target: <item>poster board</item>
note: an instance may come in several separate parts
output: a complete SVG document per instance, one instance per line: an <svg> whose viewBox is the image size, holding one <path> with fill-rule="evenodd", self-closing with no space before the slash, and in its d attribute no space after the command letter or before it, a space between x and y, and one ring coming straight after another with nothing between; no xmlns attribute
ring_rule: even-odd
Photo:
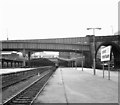
<svg viewBox="0 0 120 105"><path fill-rule="evenodd" d="M101 62L106 61L110 61L110 56L111 50L111 46L108 46L101 49Z"/></svg>

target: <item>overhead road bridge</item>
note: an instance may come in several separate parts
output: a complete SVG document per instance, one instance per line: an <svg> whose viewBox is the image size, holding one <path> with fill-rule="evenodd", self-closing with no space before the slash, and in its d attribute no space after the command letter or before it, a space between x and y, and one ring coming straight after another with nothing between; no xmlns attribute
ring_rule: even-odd
<svg viewBox="0 0 120 105"><path fill-rule="evenodd" d="M2 44L2 50L5 51L17 51L26 50L30 51L28 50L33 51L64 51L68 52L66 51L74 52L75 50L82 51L80 50L86 51L90 51L90 45L86 45L86 44L84 45L80 44L82 45L76 44L70 44L62 43L64 44L60 43L47 43L33 42L23 42L25 41L21 42L23 41L18 42L17 40L17 42L13 41L14 42L10 41L3 41Z"/></svg>
<svg viewBox="0 0 120 105"><path fill-rule="evenodd" d="M25 57L27 53L28 55L28 59L30 60L31 53L34 51L54 51L65 52L69 52L82 53L85 57L85 63L88 67L89 66L93 65L93 57L94 53L93 49L94 42L95 44L95 58L97 54L97 53L101 46L107 46L111 45L112 46L112 50L115 60L114 58L115 67L120 67L119 65L120 63L120 35L116 35L100 36L96 36L95 39L95 43L93 40L94 35L88 35L85 37L81 37L67 38L63 38L45 39L41 39L19 40L4 40L2 41L2 45L1 50L4 51L21 51L23 53L23 57Z"/></svg>
<svg viewBox="0 0 120 105"><path fill-rule="evenodd" d="M82 52L87 55L88 55L89 51L90 53L90 49L89 38L87 37L76 37L74 38L64 38L48 39L42 39L26 40L8 40L2 41L2 51L18 51L23 53L23 57L25 57L27 53L28 55L28 60L30 60L30 55L31 57L32 52L49 51L67 52L71 52L82 53ZM86 57L86 61L88 61L88 57ZM23 65L25 65L25 60L24 63Z"/></svg>

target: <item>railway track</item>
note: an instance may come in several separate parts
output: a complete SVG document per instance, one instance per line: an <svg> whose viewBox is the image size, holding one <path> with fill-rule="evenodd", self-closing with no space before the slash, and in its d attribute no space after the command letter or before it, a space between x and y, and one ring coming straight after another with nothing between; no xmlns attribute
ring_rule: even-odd
<svg viewBox="0 0 120 105"><path fill-rule="evenodd" d="M48 80L53 73L53 70L51 70L45 74L33 83L31 84L27 87L15 95L4 102L3 101L3 105L31 105L36 98L37 96L43 89L47 83Z"/></svg>
<svg viewBox="0 0 120 105"><path fill-rule="evenodd" d="M2 89L2 91L3 91L10 87L11 86L12 86L21 82L23 82L27 80L32 77L34 76L29 76L31 77L28 77L24 79L11 83L7 85L3 85L4 83L4 81L2 81L2 87L0 89ZM11 82L11 81L10 80L10 82Z"/></svg>
<svg viewBox="0 0 120 105"><path fill-rule="evenodd" d="M33 77L39 73L40 74L50 69L52 66L43 66L45 67L40 67L27 70L23 71L9 73L5 73L0 75L0 78L2 82L2 86L0 86L0 89L4 90L9 87L23 81L25 81L30 78Z"/></svg>

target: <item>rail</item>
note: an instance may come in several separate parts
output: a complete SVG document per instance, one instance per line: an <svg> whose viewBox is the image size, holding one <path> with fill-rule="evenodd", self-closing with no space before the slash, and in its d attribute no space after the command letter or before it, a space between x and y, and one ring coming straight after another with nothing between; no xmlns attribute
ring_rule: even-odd
<svg viewBox="0 0 120 105"><path fill-rule="evenodd" d="M3 105L16 105L21 104L24 105L22 104L27 105L31 105L34 100L36 96L36 94L37 96L39 92L40 93L45 85L46 85L46 83L55 70L55 68L51 68L53 69L47 71L44 75L40 76L40 78L35 81L28 86L24 88L24 89L20 91L16 94L10 98L3 102Z"/></svg>

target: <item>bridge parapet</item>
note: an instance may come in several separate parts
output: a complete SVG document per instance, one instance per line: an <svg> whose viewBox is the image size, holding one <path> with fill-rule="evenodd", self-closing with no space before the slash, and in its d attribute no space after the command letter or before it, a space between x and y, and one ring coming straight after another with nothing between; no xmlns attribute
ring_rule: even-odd
<svg viewBox="0 0 120 105"><path fill-rule="evenodd" d="M95 36L95 41L98 42L112 41L120 41L120 35L109 35L107 36ZM90 38L89 39L90 43L94 41L93 40L94 35L88 35L86 36Z"/></svg>
<svg viewBox="0 0 120 105"><path fill-rule="evenodd" d="M29 42L34 43L43 43L50 44L48 43L53 44L51 43L60 44L84 44L89 45L89 38L87 37L73 37L69 38L55 38L51 39L53 38L49 39L36 39L22 40L4 40L1 42L14 42L12 43L17 42L15 43L24 42L22 43L27 42L31 43Z"/></svg>
<svg viewBox="0 0 120 105"><path fill-rule="evenodd" d="M56 43L52 44L54 43L49 44L43 43L37 43L33 42L35 43L29 42L23 42L25 43L21 42L4 42L2 43L2 47L3 49L1 50L6 51L16 51L17 49L17 51L25 49L27 50L36 51L70 51L74 52L76 50L82 51L81 50L85 51L89 51L90 49L89 50L89 45L85 45L71 44L54 44Z"/></svg>

